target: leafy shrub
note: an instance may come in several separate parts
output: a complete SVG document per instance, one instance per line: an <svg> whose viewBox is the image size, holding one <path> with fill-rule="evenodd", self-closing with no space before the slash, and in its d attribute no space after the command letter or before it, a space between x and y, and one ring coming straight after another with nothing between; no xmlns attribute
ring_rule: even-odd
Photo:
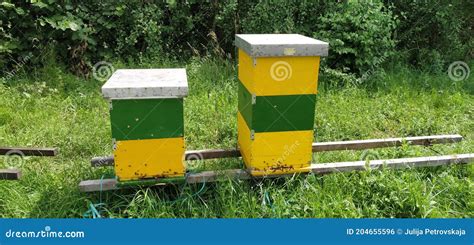
<svg viewBox="0 0 474 245"><path fill-rule="evenodd" d="M454 3L433 4L416 0L399 2L345 1L330 2L320 1L249 0L171 1L152 1L132 0L102 1L42 0L20 1L0 0L0 63L2 71L12 71L28 57L28 65L42 65L52 56L78 74L88 74L93 64L101 60L118 59L135 61L144 57L157 58L170 57L179 59L207 55L226 57L234 54L234 33L298 33L330 42L330 55L322 66L334 77L343 72L363 77L367 71L378 69L395 51L395 40L399 40L397 48L403 52L399 55L414 64L427 64L434 69L444 66L446 61L454 58L464 60L467 55L472 55L472 14L468 7L474 4L465 0Z"/></svg>
<svg viewBox="0 0 474 245"><path fill-rule="evenodd" d="M389 57L394 54L395 42L392 35L397 23L393 17L391 11L380 3L362 2L336 5L332 12L327 12L319 21L316 26L313 36L324 40L330 42L330 55L326 60L329 67L338 70L363 75L363 73L378 68Z"/></svg>
<svg viewBox="0 0 474 245"><path fill-rule="evenodd" d="M428 1L405 0L403 1L385 1L394 5L394 13L400 21L400 25L396 28L397 49L401 58L406 62L418 67L422 67L434 71L445 71L442 68L453 61L460 60L468 61L474 57L474 41L472 38L474 35L474 30L472 25L474 18L473 12L474 6L474 1L462 0L451 1L439 0L434 2Z"/></svg>
<svg viewBox="0 0 474 245"><path fill-rule="evenodd" d="M367 71L376 69L384 63L386 59L394 53L395 42L393 38L393 32L397 22L394 18L390 9L385 7L382 3L372 3L368 2L356 3L326 3L319 1L292 1L275 0L271 1L261 1L250 8L249 13L243 21L242 28L244 33L298 33L326 41L330 43L330 55L325 61L323 73L327 73L328 77L345 84L355 76L343 76L342 73L352 73L361 76Z"/></svg>
<svg viewBox="0 0 474 245"><path fill-rule="evenodd" d="M251 8L245 19L243 19L242 27L243 33L290 33L294 32L295 28L294 15L297 10L295 1L274 0L272 1L261 1Z"/></svg>
<svg viewBox="0 0 474 245"><path fill-rule="evenodd" d="M124 46L134 46L134 41L138 38L137 31L133 32L136 28L142 28L142 24L127 28L117 24L117 20L130 21L125 14L134 15L137 11L130 10L134 5L139 6L138 1L129 3L127 11L125 1L119 1L112 3L91 3L83 4L70 1L49 0L44 2L39 0L29 2L2 2L0 9L0 21L4 28L0 29L2 43L7 43L6 48L0 48L0 57L4 60L15 60L26 55L32 55L31 63L40 64L45 56L44 52L51 51L55 53L61 61L65 63L78 73L86 73L90 65L90 61L107 55L115 55ZM128 41L126 45L122 45L116 41L117 33L123 40ZM131 30L131 34L125 35L117 30ZM154 33L143 29L139 34L148 33L151 37ZM140 12L145 12L144 8L140 8ZM154 12L152 16L157 16ZM134 24L139 23L135 20Z"/></svg>

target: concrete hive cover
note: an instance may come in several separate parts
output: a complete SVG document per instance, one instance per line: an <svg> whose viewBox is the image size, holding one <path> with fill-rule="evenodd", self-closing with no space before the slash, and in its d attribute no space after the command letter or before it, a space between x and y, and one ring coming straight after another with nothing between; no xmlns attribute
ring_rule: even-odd
<svg viewBox="0 0 474 245"><path fill-rule="evenodd" d="M105 98L112 99L135 99L158 98L176 98L185 97L188 93L188 86L186 73L186 69L118 69L108 80L102 87L102 93Z"/></svg>
<svg viewBox="0 0 474 245"><path fill-rule="evenodd" d="M237 34L235 40L235 45L247 53L250 57L267 57L290 56L328 56L329 43L297 34Z"/></svg>

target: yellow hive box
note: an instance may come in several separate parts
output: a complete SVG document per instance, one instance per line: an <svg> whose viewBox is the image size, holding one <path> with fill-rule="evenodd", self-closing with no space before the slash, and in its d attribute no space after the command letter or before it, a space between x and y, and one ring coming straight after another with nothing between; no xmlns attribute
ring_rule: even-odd
<svg viewBox="0 0 474 245"><path fill-rule="evenodd" d="M251 133L251 132L239 111L238 113L238 144L244 161L253 176L281 174L286 173L308 172L311 163L312 155L312 150L313 130L295 131L275 132Z"/></svg>
<svg viewBox="0 0 474 245"><path fill-rule="evenodd" d="M184 142L184 138L181 137L177 138L150 139L144 140L129 140L116 142L114 153L115 171L120 181L150 178L173 177L183 176L185 172L185 168L183 162L183 158L185 150Z"/></svg>
<svg viewBox="0 0 474 245"><path fill-rule="evenodd" d="M253 94L257 96L285 95L306 94L317 94L317 86L320 57L316 56L302 57L257 57L253 58L241 49L238 50L239 58L238 75L239 79L249 90Z"/></svg>

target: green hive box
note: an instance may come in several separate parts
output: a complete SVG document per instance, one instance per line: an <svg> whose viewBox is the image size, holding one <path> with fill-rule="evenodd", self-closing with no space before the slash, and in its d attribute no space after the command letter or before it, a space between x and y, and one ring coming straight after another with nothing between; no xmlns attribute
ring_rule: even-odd
<svg viewBox="0 0 474 245"><path fill-rule="evenodd" d="M183 116L183 98L169 98L167 99L138 99L116 100L112 100L110 113L112 130L112 137L116 140L131 140L152 139L165 138L184 137Z"/></svg>

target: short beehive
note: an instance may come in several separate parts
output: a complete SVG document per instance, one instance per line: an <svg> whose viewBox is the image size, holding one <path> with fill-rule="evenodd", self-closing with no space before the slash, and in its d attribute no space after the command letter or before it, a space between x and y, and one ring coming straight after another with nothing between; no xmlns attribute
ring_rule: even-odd
<svg viewBox="0 0 474 245"><path fill-rule="evenodd" d="M118 69L102 87L103 96L110 100L110 115L114 152L115 171L117 178L121 181L154 178L174 177L183 176L185 172L183 161L184 147L183 98L187 95L188 89L186 73L185 69Z"/></svg>
<svg viewBox="0 0 474 245"><path fill-rule="evenodd" d="M241 34L236 36L235 44L238 48L239 65L238 70L239 85L238 102L238 144L245 163L253 175L266 175L309 171L308 168L311 163L314 120L319 68L320 56L327 56L329 44L315 39L296 34Z"/></svg>

